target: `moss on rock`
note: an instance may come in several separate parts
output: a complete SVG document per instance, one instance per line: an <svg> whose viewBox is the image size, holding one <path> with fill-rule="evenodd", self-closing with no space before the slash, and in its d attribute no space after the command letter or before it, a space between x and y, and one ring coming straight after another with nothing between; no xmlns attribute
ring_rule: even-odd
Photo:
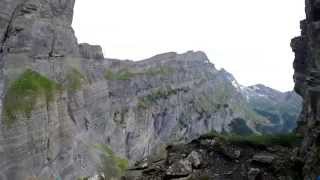
<svg viewBox="0 0 320 180"><path fill-rule="evenodd" d="M29 69L22 73L18 79L11 83L6 93L4 100L3 112L4 116L4 123L9 126L13 124L17 118L18 114L21 114L29 118L31 115L31 113L35 106L38 99L43 97L47 104L48 103L53 100L56 91L58 87L57 83L38 73Z"/></svg>

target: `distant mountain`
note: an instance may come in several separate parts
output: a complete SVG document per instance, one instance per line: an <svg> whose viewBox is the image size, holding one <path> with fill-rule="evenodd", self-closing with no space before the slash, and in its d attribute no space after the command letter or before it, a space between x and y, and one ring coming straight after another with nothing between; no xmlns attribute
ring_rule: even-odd
<svg viewBox="0 0 320 180"><path fill-rule="evenodd" d="M231 131L235 133L242 134L246 134L251 133L250 128L246 127L244 122L249 123L248 120L253 117L257 119L257 122L254 127L257 132L264 133L287 133L291 131L296 128L298 118L301 111L302 103L302 98L297 94L293 91L287 92L282 92L271 88L261 84L256 85L247 87L240 85L232 74L228 73L226 70L222 69L220 73L224 80L229 86L228 90L224 92L240 96L237 102L229 102L233 105L230 106L234 106L241 105L236 109L242 109L245 113L248 119L236 118L230 125L232 129ZM223 82L219 84L222 86Z"/></svg>
<svg viewBox="0 0 320 180"><path fill-rule="evenodd" d="M243 95L245 96L251 108L258 114L266 118L270 121L270 125L257 127L258 131L266 133L287 133L292 131L296 126L296 121L298 118L301 111L302 103L302 98L293 91L287 92L281 92L265 86L260 84L256 85L242 88Z"/></svg>

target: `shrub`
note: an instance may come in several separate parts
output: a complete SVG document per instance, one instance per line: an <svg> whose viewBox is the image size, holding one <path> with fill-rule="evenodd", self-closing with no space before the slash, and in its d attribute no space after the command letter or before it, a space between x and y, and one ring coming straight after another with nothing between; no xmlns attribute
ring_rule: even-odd
<svg viewBox="0 0 320 180"><path fill-rule="evenodd" d="M16 80L10 85L6 93L4 100L4 109L3 107L4 115L4 119L5 123L9 126L13 124L17 118L17 114L21 113L27 117L30 118L32 110L33 110L37 100L40 98L44 98L47 104L48 103L53 100L55 92L58 87L57 83L51 80L32 70L28 69Z"/></svg>

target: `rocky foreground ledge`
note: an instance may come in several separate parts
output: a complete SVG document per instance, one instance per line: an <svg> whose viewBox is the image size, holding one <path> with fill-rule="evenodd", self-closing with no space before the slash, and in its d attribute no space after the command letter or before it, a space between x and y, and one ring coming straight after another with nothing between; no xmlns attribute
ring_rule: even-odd
<svg viewBox="0 0 320 180"><path fill-rule="evenodd" d="M302 179L302 162L296 157L297 148L295 148L300 139L294 135L266 136L252 136L248 137L230 136L225 136L212 134L204 136L187 144L168 146L166 154L153 156L140 162L136 163L135 167L131 168L124 179L127 180L160 180L164 179L195 180L248 180L294 180Z"/></svg>

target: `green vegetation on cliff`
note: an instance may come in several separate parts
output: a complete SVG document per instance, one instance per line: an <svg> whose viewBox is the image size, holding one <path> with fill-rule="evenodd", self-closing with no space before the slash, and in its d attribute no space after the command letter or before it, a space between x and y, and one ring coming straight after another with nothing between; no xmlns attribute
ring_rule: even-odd
<svg viewBox="0 0 320 180"><path fill-rule="evenodd" d="M297 145L301 141L301 137L296 134L292 133L286 134L276 134L270 135L266 134L262 135L254 134L245 136L233 134L221 134L214 132L210 133L202 136L201 139L206 139L219 138L227 142L233 143L236 144L242 144L254 146L264 146L268 147L269 146L278 145L287 147L291 147Z"/></svg>
<svg viewBox="0 0 320 180"><path fill-rule="evenodd" d="M122 69L124 70L121 70L117 72L115 72L111 70L107 70L105 73L105 79L110 80L131 80L129 79L133 77L137 74L131 72L127 69Z"/></svg>
<svg viewBox="0 0 320 180"><path fill-rule="evenodd" d="M107 178L115 178L120 177L124 174L128 167L128 160L117 156L114 153L108 146L102 144L98 144L94 147L102 153L102 163L101 170Z"/></svg>
<svg viewBox="0 0 320 180"><path fill-rule="evenodd" d="M166 75L170 74L174 71L171 68L167 67L161 67L157 68L150 68L146 70L137 72L130 71L129 69L125 68L117 71L107 70L106 69L105 75L105 79L108 80L120 80L124 81L125 80L129 80L137 76L141 76L143 75L147 76Z"/></svg>
<svg viewBox="0 0 320 180"><path fill-rule="evenodd" d="M48 103L53 100L55 92L58 87L57 83L43 76L37 72L28 69L22 74L21 74L19 78L13 82L12 82L7 91L4 100L4 105L3 109L4 119L5 124L9 126L13 124L17 118L17 114L22 114L29 118L31 115L31 113L35 106L39 98L43 98Z"/></svg>
<svg viewBox="0 0 320 180"><path fill-rule="evenodd" d="M152 92L152 93L143 97L139 98L138 107L141 108L145 109L150 106L154 103L161 99L166 99L173 95L175 95L180 91L188 91L185 89L174 89L170 87L166 88L162 88Z"/></svg>
<svg viewBox="0 0 320 180"><path fill-rule="evenodd" d="M161 67L157 68L150 68L148 69L144 72L142 73L148 76L164 75L169 75L173 73L175 71L172 68L168 67Z"/></svg>
<svg viewBox="0 0 320 180"><path fill-rule="evenodd" d="M72 68L74 69L71 69L69 73L67 75L67 83L66 87L69 92L74 92L80 89L81 89L83 82L84 81L86 81L86 77L82 74L81 73L81 72L76 69Z"/></svg>

